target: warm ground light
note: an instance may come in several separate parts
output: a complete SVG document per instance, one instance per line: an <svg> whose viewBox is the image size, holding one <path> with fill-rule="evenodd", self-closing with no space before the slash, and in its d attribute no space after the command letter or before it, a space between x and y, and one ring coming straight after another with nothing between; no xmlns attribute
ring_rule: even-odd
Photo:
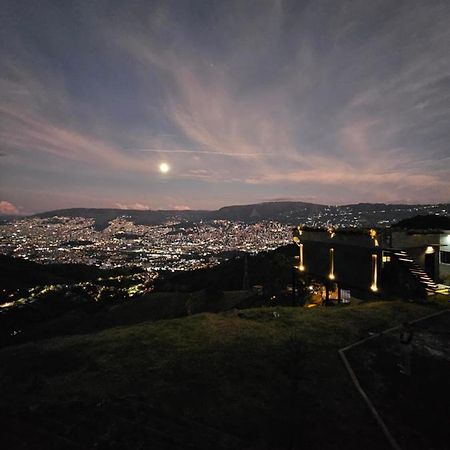
<svg viewBox="0 0 450 450"><path fill-rule="evenodd" d="M39 449L42 430L68 436L79 444L74 449L107 442L109 448L135 448L153 441L152 448L177 448L176 442L169 445L165 440L176 439L195 448L219 448L273 449L277 448L370 449L387 448L384 438L352 384L338 356L337 350L377 331L417 318L446 307L446 303L433 302L417 304L393 301L364 303L354 306L316 309L310 310L286 307L254 309L213 314L200 314L185 318L114 328L96 334L53 339L4 349L0 353L0 399L5 413L1 423L9 430L24 430ZM164 422L156 432L151 424L158 420ZM23 413L18 425L16 411ZM178 431L173 436L175 423Z"/></svg>

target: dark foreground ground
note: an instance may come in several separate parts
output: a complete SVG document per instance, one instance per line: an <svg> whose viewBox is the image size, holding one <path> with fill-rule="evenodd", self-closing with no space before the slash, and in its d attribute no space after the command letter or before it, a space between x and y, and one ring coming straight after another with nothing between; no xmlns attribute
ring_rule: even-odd
<svg viewBox="0 0 450 450"><path fill-rule="evenodd" d="M400 341L401 330L396 330L369 341L349 351L347 355L364 389L375 405L389 429L401 448L413 450L425 449L444 450L449 448L450 435L450 312L415 323L412 328L413 336L409 350ZM400 367L405 365L405 357L410 358L411 372L409 376L404 374Z"/></svg>
<svg viewBox="0 0 450 450"><path fill-rule="evenodd" d="M448 307L440 303L418 304L391 301L365 303L355 306L305 309L286 307L263 308L219 313L204 313L178 319L157 321L112 328L98 333L51 339L5 348L0 351L0 430L3 448L14 449L212 449L386 449L388 445L362 400L354 388L338 355L338 349L376 332ZM369 391L379 395L375 401L383 405L391 400L396 387L383 372L384 359L380 357L382 369L366 371L372 362L363 354L351 355ZM449 368L442 361L431 365L427 362L428 377L411 390L416 391L434 383L442 385L449 377L442 371ZM431 401L419 408L431 419L441 420L449 410ZM415 432L415 422L406 421L400 433ZM435 432L434 428L419 431L424 436ZM395 424L403 419L403 415L393 414Z"/></svg>

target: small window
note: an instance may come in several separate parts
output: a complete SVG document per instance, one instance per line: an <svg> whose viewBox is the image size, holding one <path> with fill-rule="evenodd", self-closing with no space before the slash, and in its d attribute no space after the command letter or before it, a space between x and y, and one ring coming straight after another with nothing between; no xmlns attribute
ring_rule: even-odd
<svg viewBox="0 0 450 450"><path fill-rule="evenodd" d="M382 261L383 267L385 263L387 263L391 262L391 256L390 252L386 252L384 250L382 253Z"/></svg>
<svg viewBox="0 0 450 450"><path fill-rule="evenodd" d="M443 264L450 264L450 252L442 251L440 253L440 262Z"/></svg>

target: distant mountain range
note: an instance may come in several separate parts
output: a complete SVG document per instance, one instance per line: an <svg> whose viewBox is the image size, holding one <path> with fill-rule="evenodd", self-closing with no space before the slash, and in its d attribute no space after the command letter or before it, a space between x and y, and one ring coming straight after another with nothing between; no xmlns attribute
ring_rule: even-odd
<svg viewBox="0 0 450 450"><path fill-rule="evenodd" d="M146 225L159 224L169 219L197 222L201 220L233 220L247 222L255 222L263 220L274 220L283 223L306 223L310 225L323 225L327 223L344 226L357 222L358 226L370 226L391 223L421 214L431 214L450 215L450 203L431 205L408 205L373 203L365 203L337 206L329 206L310 203L289 201L291 202L269 202L245 205L226 206L216 210L128 210L120 209L78 208L64 209L45 212L34 215L34 217L49 218L60 216L94 218L96 228L101 229L107 226L110 221L118 217L127 217L135 223Z"/></svg>
<svg viewBox="0 0 450 450"><path fill-rule="evenodd" d="M226 220L249 221L254 222L260 220L279 220L284 221L285 218L293 214L300 217L318 213L327 207L323 205L319 205L301 202L270 202L257 204L226 206L217 210L135 210L113 209L81 208L75 208L51 211L41 213L34 215L35 217L48 218L59 216L70 217L80 217L93 218L99 227L118 217L129 217L135 224L158 224L172 218L174 219L190 221L211 220Z"/></svg>

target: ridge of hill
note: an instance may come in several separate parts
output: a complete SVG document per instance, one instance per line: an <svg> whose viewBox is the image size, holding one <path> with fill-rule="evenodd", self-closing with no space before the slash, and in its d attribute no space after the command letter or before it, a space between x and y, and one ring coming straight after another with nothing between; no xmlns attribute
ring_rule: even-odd
<svg viewBox="0 0 450 450"><path fill-rule="evenodd" d="M369 223L381 218L388 221L399 220L413 216L419 212L428 213L437 209L450 212L450 204L432 205L409 205L374 203L364 203L336 206L329 206L304 202L285 201L281 202L266 202L253 204L225 206L217 210L131 210L104 208L73 208L42 212L31 217L48 218L58 216L94 218L96 228L101 229L105 228L110 221L118 217L127 217L137 224L148 225L160 224L169 219L174 219L188 221L213 220L237 220L250 223L261 220L274 220L284 223L300 223L306 219L324 212L330 215L330 220L337 215L343 214L351 217L355 216Z"/></svg>

